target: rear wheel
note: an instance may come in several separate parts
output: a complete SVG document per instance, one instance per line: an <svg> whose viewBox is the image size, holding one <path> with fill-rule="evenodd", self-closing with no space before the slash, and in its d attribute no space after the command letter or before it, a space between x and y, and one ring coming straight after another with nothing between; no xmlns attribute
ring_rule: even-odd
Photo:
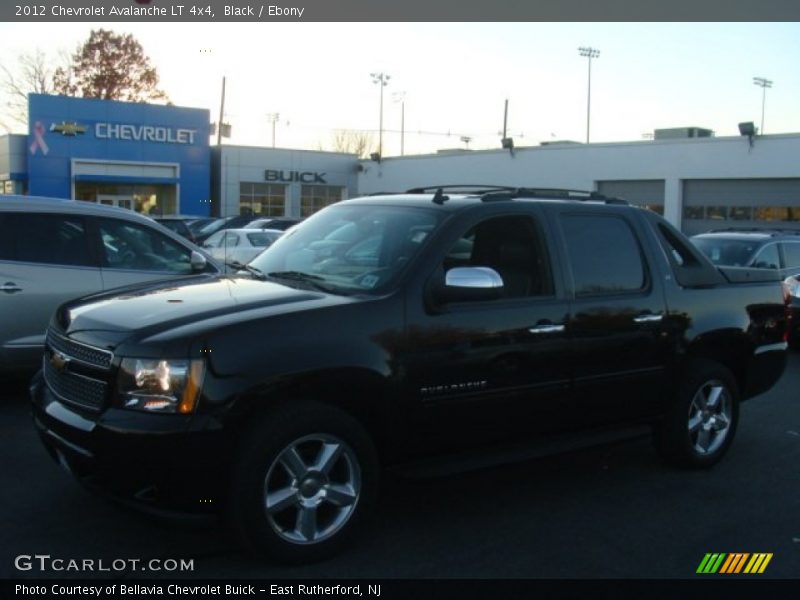
<svg viewBox="0 0 800 600"><path fill-rule="evenodd" d="M739 396L735 379L728 369L716 362L707 360L697 360L688 366L675 394L674 399L663 420L656 429L656 440L658 449L667 460L680 466L696 468L710 467L722 458L732 443L738 422L739 406Z"/></svg>
<svg viewBox="0 0 800 600"><path fill-rule="evenodd" d="M365 431L355 419L335 408L303 402L267 416L251 433L240 454L234 473L230 506L230 515L234 529L241 541L254 550L284 562L309 562L330 556L353 537L374 499L377 488L378 467L374 448Z"/></svg>

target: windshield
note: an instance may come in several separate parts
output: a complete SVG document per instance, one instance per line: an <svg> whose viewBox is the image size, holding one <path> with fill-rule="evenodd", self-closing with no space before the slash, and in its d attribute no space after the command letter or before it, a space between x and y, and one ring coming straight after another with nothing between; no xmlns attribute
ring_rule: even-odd
<svg viewBox="0 0 800 600"><path fill-rule="evenodd" d="M265 274L297 280L312 280L342 292L377 291L389 285L421 248L440 219L435 212L425 209L392 206L340 205L324 209L289 231L250 263Z"/></svg>
<svg viewBox="0 0 800 600"><path fill-rule="evenodd" d="M692 241L715 265L726 266L748 266L760 245L760 241L750 240L715 238L707 238L693 237Z"/></svg>

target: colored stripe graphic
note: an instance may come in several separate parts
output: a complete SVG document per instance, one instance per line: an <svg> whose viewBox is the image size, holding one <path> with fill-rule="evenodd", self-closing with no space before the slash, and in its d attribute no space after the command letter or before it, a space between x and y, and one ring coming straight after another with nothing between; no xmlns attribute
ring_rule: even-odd
<svg viewBox="0 0 800 600"><path fill-rule="evenodd" d="M762 574L773 557L773 553L706 553L696 571L699 574Z"/></svg>
<svg viewBox="0 0 800 600"><path fill-rule="evenodd" d="M767 566L773 557L773 553L755 553L743 572L747 573L760 574L764 572Z"/></svg>
<svg viewBox="0 0 800 600"><path fill-rule="evenodd" d="M733 553L728 555L728 558L725 562L720 571L720 573L726 574L739 573L743 567L748 557L750 556L749 553Z"/></svg>
<svg viewBox="0 0 800 600"><path fill-rule="evenodd" d="M711 574L716 573L726 556L726 553L707 553L697 569L696 573Z"/></svg>

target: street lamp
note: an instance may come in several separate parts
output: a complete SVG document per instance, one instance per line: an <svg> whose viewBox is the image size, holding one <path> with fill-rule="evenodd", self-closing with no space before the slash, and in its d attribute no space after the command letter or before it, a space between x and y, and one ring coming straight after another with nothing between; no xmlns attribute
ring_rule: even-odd
<svg viewBox="0 0 800 600"><path fill-rule="evenodd" d="M404 157L404 104L406 92L395 92L393 95L394 102L401 102L401 136L400 140L401 144L401 150L400 155Z"/></svg>
<svg viewBox="0 0 800 600"><path fill-rule="evenodd" d="M268 121L271 122L272 128L272 147L275 148L276 140L275 134L276 128L276 123L279 121L280 115L279 113L268 113L267 116Z"/></svg>
<svg viewBox="0 0 800 600"><path fill-rule="evenodd" d="M382 145L383 123L383 88L388 85L389 77L391 76L381 72L379 73L372 73L370 74L374 83L378 83L380 90L379 137L378 155L382 156Z"/></svg>
<svg viewBox="0 0 800 600"><path fill-rule="evenodd" d="M579 55L588 58L588 81L587 104L587 115L586 138L586 143L588 144L590 140L590 116L591 94L591 69L592 59L599 57L600 51L597 49L590 47L578 47Z"/></svg>
<svg viewBox="0 0 800 600"><path fill-rule="evenodd" d="M753 83L758 86L762 87L762 104L761 127L759 133L763 135L764 133L764 119L765 99L766 89L772 87L773 81L760 77L753 77Z"/></svg>

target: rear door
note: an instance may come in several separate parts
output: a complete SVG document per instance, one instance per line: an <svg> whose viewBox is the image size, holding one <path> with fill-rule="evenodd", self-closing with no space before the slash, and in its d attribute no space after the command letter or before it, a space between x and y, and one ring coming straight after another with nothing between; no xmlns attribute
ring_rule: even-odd
<svg viewBox="0 0 800 600"><path fill-rule="evenodd" d="M37 213L8 213L0 213L0 368L7 370L15 368L34 368L40 365L46 328L55 309L62 303L77 297L102 290L102 279L89 239L86 219L80 215Z"/></svg>
<svg viewBox="0 0 800 600"><path fill-rule="evenodd" d="M589 210L572 207L556 211L554 215L562 235L564 255L569 269L569 283L572 294L572 309L567 326L574 368L575 424L594 425L630 420L656 411L669 355L669 345L664 326L665 305L661 283L644 250L644 240L639 239L631 211Z"/></svg>

